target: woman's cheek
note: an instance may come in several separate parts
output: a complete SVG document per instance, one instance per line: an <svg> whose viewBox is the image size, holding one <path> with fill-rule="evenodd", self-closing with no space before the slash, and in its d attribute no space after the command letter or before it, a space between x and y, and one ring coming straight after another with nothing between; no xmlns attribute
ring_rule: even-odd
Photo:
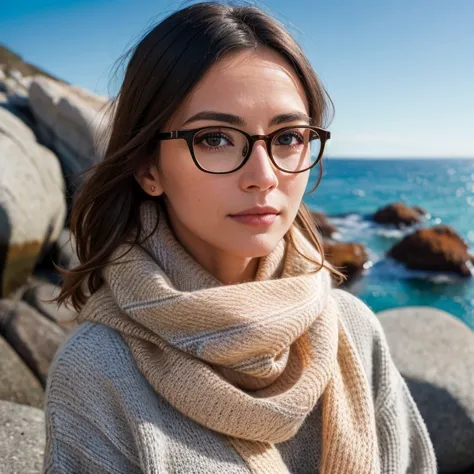
<svg viewBox="0 0 474 474"><path fill-rule="evenodd" d="M295 179L288 182L286 186L285 195L286 193L288 203L291 208L299 208L300 203L303 197L308 181L309 176L305 176L305 173L300 176L297 175Z"/></svg>

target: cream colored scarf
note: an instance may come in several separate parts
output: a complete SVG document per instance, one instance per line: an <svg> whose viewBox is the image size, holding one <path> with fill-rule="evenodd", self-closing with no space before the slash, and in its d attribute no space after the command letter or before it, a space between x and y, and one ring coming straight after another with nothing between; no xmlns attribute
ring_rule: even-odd
<svg viewBox="0 0 474 474"><path fill-rule="evenodd" d="M328 270L310 273L316 266L300 256L285 238L268 256L261 257L255 281L224 286L200 266L175 239L164 214L158 215L156 204L147 200L139 209L145 235L151 234L159 216L157 229L145 243L133 246L127 255L120 257L130 246L122 246L113 255L121 263L107 266L104 271L105 284L90 298L80 314L80 319L102 323L119 331L129 347L138 367L157 393L183 414L208 428L228 436L234 448L244 459L253 473L289 473L274 445L292 438L321 397L323 413L321 473L377 473L377 452L373 404L364 371L355 349L339 317L337 304L331 295L331 279ZM292 231L298 248L317 259L320 255L301 233L294 227Z"/></svg>

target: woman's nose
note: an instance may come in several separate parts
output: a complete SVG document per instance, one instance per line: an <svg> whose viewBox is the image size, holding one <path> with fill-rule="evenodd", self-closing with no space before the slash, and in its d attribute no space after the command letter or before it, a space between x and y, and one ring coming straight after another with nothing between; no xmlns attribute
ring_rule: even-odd
<svg viewBox="0 0 474 474"><path fill-rule="evenodd" d="M248 190L266 190L278 186L278 178L276 174L276 169L273 164L268 153L266 144L262 139L255 142L251 155L242 169L241 180L241 188Z"/></svg>

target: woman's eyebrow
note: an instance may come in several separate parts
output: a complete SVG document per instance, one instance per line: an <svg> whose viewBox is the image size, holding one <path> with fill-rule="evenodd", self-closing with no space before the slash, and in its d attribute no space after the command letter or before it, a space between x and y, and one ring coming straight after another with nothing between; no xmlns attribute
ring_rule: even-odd
<svg viewBox="0 0 474 474"><path fill-rule="evenodd" d="M236 115L212 111L201 111L192 116L183 123L183 126L191 122L201 120L214 120L228 123L235 126L244 126L248 123L241 117ZM305 123L310 124L310 118L306 113L298 111L293 111L283 114L277 115L270 120L268 126L278 125L279 124L301 120L307 122Z"/></svg>

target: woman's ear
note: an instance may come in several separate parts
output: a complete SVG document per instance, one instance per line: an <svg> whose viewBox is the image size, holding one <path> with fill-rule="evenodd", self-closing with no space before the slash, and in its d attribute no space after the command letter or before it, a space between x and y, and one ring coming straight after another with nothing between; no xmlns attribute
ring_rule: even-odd
<svg viewBox="0 0 474 474"><path fill-rule="evenodd" d="M134 175L135 179L144 191L149 195L155 197L162 195L164 191L162 184L162 180L158 168L155 164L145 164L139 168L139 169Z"/></svg>

